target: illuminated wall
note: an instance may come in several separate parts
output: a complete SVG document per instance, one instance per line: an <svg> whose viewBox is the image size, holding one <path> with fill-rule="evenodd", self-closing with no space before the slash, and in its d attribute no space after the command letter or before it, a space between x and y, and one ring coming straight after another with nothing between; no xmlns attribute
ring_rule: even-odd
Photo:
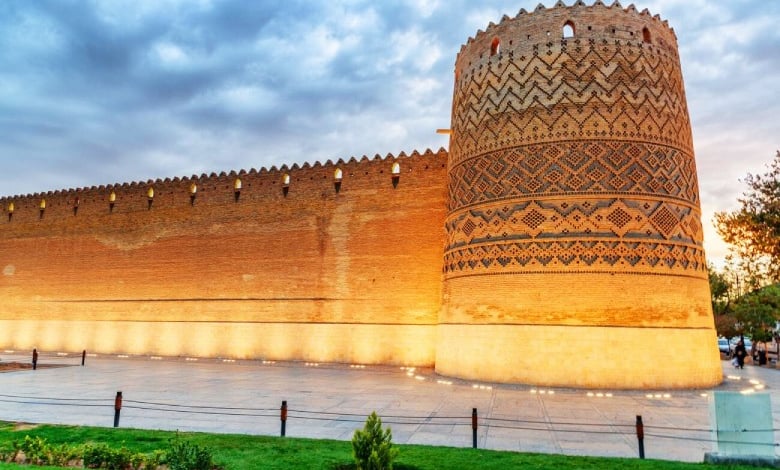
<svg viewBox="0 0 780 470"><path fill-rule="evenodd" d="M436 325L441 295L441 262L446 190L446 151L427 154L287 168L118 185L3 198L0 225L0 297L0 348L156 354L346 362L433 365Z"/></svg>
<svg viewBox="0 0 780 470"><path fill-rule="evenodd" d="M577 2L572 6L540 7L490 25L465 44L456 58L450 151L314 165L60 191L1 199L0 242L0 348L59 350L434 366L442 374L469 379L565 386L636 388L711 386L721 381L702 241L701 218L692 140L675 35L665 21L642 10Z"/></svg>
<svg viewBox="0 0 780 470"><path fill-rule="evenodd" d="M538 7L480 31L462 47L456 61L449 166L449 189L443 301L435 367L441 374L498 381L593 387L688 387L712 385L721 382L721 367L717 350L702 241L701 218L691 132L675 36L664 20L634 9L576 2L574 6Z"/></svg>

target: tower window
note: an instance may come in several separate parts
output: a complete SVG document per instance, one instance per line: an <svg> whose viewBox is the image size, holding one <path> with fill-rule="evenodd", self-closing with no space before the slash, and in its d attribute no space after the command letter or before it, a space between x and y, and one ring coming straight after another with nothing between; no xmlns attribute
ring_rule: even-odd
<svg viewBox="0 0 780 470"><path fill-rule="evenodd" d="M500 41L498 37L494 38L491 44L491 50L490 55L492 56L500 53Z"/></svg>
<svg viewBox="0 0 780 470"><path fill-rule="evenodd" d="M575 28L574 23L570 20L564 24L564 25L562 29L563 38L569 38L574 37L575 33Z"/></svg>
<svg viewBox="0 0 780 470"><path fill-rule="evenodd" d="M651 38L649 30L647 27L644 27L642 31L643 42L648 43L652 43Z"/></svg>

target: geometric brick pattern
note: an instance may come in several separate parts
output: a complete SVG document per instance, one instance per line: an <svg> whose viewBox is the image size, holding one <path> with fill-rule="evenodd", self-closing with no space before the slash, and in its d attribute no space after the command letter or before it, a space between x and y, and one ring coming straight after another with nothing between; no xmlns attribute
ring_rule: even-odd
<svg viewBox="0 0 780 470"><path fill-rule="evenodd" d="M451 145L451 168L458 166L466 160L498 149L565 140L600 139L651 142L681 149L692 149L690 127L678 57L673 49L654 47L639 41L614 41L590 39L563 39L535 45L526 53L510 51L490 58L488 62L462 70L456 83L452 121L457 133ZM555 149L538 155L547 160L566 157ZM592 159L602 157L595 146L593 150ZM636 159L630 148L623 158Z"/></svg>
<svg viewBox="0 0 780 470"><path fill-rule="evenodd" d="M609 8L576 6L569 8L555 8L508 20L464 47L457 60L450 149L444 278L490 273L589 272L672 274L703 278L706 273L696 171L685 95L673 33L648 16L627 14L599 26L599 8ZM539 39L538 32L558 27L573 17L581 31L574 38ZM485 44L499 37L504 51L491 55ZM643 36L643 25L648 28L649 42ZM621 31L613 25L625 22Z"/></svg>
<svg viewBox="0 0 780 470"><path fill-rule="evenodd" d="M449 210L453 211L483 202L510 198L607 193L617 195L637 195L660 196L694 204L698 203L696 171L693 157L671 147L639 142L596 140L587 141L532 145L492 152L469 159L450 169L449 190L451 196Z"/></svg>

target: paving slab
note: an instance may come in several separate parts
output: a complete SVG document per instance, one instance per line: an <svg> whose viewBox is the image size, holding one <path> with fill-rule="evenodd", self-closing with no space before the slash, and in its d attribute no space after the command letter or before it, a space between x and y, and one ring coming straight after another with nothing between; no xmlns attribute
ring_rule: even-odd
<svg viewBox="0 0 780 470"><path fill-rule="evenodd" d="M124 392L120 427L272 435L280 434L279 410L284 399L290 407L286 430L287 436L349 440L373 410L393 429L394 442L469 448L472 444L471 409L479 409L478 447L514 451L626 457L639 456L634 421L641 414L645 427L645 451L648 458L701 462L705 452L715 451L710 435L709 397L713 390L759 390L771 395L774 428L780 427L780 371L773 368L750 366L738 371L724 361L724 383L714 389L634 391L612 390L584 390L471 382L439 376L429 369L408 370L396 367L293 363L207 359L89 356L85 367L80 366L81 355L41 355L40 364L63 366L0 373L0 420L39 423L52 423L112 427L116 391ZM29 362L29 356L0 351L0 361Z"/></svg>

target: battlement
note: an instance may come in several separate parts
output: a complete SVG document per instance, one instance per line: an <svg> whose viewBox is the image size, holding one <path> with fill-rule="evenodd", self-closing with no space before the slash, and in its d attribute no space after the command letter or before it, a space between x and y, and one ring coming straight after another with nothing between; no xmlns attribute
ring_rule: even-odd
<svg viewBox="0 0 780 470"><path fill-rule="evenodd" d="M363 176L368 179L359 185L381 184L375 179L385 177L389 186L393 179L399 180L412 171L424 171L434 167L442 168L446 167L447 151L441 147L437 152L427 149L422 153L415 150L410 155L402 151L396 156L392 154L356 157L320 162L264 167L198 175L170 177L87 187L64 189L29 194L0 197L0 212L5 216L3 221L7 223L19 220L18 215L25 214L22 220L48 220L85 213L133 212L158 206L155 202L160 199L190 201L191 205L209 203L221 203L248 198L287 197L291 190L294 196L296 187L304 187L310 190L315 186L332 190L340 189L342 181ZM344 183L346 188L354 183Z"/></svg>
<svg viewBox="0 0 780 470"><path fill-rule="evenodd" d="M609 5L597 0L589 6L581 0L577 0L570 6L559 0L553 7L547 8L540 3L531 13L522 8L514 18L504 15L498 24L491 22L485 30L479 30L462 45L456 59L456 74L459 74L476 61L496 55L525 53L536 45L570 41L578 44L583 41L606 44L611 43L634 45L677 55L677 39L674 31L666 21L644 9L640 12L633 4L624 9L618 0Z"/></svg>

